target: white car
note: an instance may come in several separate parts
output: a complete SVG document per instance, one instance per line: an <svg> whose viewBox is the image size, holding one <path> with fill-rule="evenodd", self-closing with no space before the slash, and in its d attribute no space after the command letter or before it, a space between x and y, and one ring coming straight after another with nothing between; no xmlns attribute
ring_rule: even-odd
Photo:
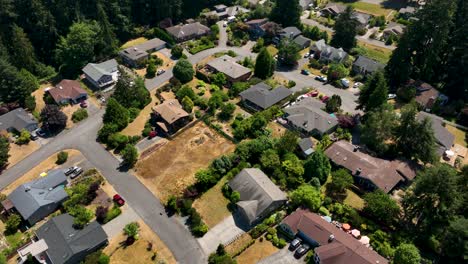
<svg viewBox="0 0 468 264"><path fill-rule="evenodd" d="M224 21L223 23L223 27L227 27L227 21Z"/></svg>
<svg viewBox="0 0 468 264"><path fill-rule="evenodd" d="M350 82L348 79L344 78L342 80L341 78L341 83L345 88L349 88Z"/></svg>
<svg viewBox="0 0 468 264"><path fill-rule="evenodd" d="M353 86L353 88L357 88L363 85L362 84L361 82L355 82Z"/></svg>
<svg viewBox="0 0 468 264"><path fill-rule="evenodd" d="M161 75L161 74L165 73L165 70L161 69L157 70L157 76Z"/></svg>
<svg viewBox="0 0 468 264"><path fill-rule="evenodd" d="M396 94L388 94L388 99L394 99L398 96Z"/></svg>

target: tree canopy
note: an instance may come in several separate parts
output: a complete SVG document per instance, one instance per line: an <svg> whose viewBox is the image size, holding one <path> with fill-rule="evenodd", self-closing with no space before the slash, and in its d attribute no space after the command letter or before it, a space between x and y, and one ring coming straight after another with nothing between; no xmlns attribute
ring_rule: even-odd
<svg viewBox="0 0 468 264"><path fill-rule="evenodd" d="M255 76L261 79L265 79L273 75L275 66L275 61L271 55L266 48L262 48L256 59L255 67L254 72Z"/></svg>
<svg viewBox="0 0 468 264"><path fill-rule="evenodd" d="M338 16L334 26L334 33L332 38L330 44L335 47L342 48L347 51L349 51L356 46L356 39L355 39L357 32L357 21L354 19L353 14L354 10L351 6L347 6L346 10Z"/></svg>
<svg viewBox="0 0 468 264"><path fill-rule="evenodd" d="M388 92L387 83L384 76L383 72L378 71L372 75L367 81L361 90L358 101L359 103L357 109L361 109L365 111L365 112L377 109L378 108L387 102L387 96Z"/></svg>
<svg viewBox="0 0 468 264"><path fill-rule="evenodd" d="M194 73L195 73L192 65L188 60L184 59L180 59L176 64L173 69L173 73L175 78L177 78L180 82L185 83L186 83L192 80L193 78Z"/></svg>
<svg viewBox="0 0 468 264"><path fill-rule="evenodd" d="M299 26L300 24L301 9L299 5L299 1L281 0L276 0L270 16L272 21L282 25L283 27L294 26Z"/></svg>
<svg viewBox="0 0 468 264"><path fill-rule="evenodd" d="M317 150L311 155L309 157L305 162L304 167L305 171L304 176L304 180L309 181L313 177L317 177L323 185L327 180L328 176L331 171L331 165L329 160L322 150Z"/></svg>
<svg viewBox="0 0 468 264"><path fill-rule="evenodd" d="M299 186L297 189L290 193L290 197L291 201L294 206L304 206L313 211L317 211L319 208L321 204L320 191L318 190L314 187L310 185L306 184Z"/></svg>

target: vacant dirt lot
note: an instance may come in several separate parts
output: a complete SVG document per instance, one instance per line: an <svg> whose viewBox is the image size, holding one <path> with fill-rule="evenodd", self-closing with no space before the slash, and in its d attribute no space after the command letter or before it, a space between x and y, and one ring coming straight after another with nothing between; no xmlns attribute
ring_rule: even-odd
<svg viewBox="0 0 468 264"><path fill-rule="evenodd" d="M195 182L194 174L199 169L207 167L213 159L219 156L233 151L235 147L233 143L220 136L214 131L208 128L204 123L200 122L179 135L157 150L148 157L138 162L135 168L138 178L158 197L165 202L170 195L176 195L181 194L184 189Z"/></svg>

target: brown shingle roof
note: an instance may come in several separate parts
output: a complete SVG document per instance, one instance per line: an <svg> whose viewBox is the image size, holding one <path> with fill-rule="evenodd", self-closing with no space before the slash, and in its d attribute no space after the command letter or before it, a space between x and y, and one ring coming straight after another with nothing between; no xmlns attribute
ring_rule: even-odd
<svg viewBox="0 0 468 264"><path fill-rule="evenodd" d="M58 102L65 100L75 99L79 97L84 94L88 93L82 88L80 83L78 81L74 80L69 80L65 79L60 82L53 88L49 90L48 91L55 101Z"/></svg>
<svg viewBox="0 0 468 264"><path fill-rule="evenodd" d="M346 168L352 172L356 176L367 179L380 189L387 193L391 191L400 181L404 181L406 179L410 180L414 178L416 173L416 167L413 165L401 160L386 160L374 157L359 150L356 150L354 145L346 141L338 141L331 145L324 153L336 164Z"/></svg>
<svg viewBox="0 0 468 264"><path fill-rule="evenodd" d="M412 80L409 82L409 86L414 86L416 89L416 95L415 100L421 105L426 108L431 108L440 94L441 93L429 84Z"/></svg>
<svg viewBox="0 0 468 264"><path fill-rule="evenodd" d="M175 99L165 100L162 104L156 106L153 110L156 113L160 115L162 119L163 119L169 124L171 124L175 122L181 118L185 117L189 115L187 112L182 109L182 107L179 102Z"/></svg>
<svg viewBox="0 0 468 264"><path fill-rule="evenodd" d="M290 215L285 218L282 223L287 225L295 232L301 231L301 232L319 243L321 245L313 250L319 257L322 264L384 264L389 263L389 261L354 238L340 229L337 229L333 224L329 223L316 214L312 213L308 210L298 209ZM334 235L334 239L330 240L330 235Z"/></svg>

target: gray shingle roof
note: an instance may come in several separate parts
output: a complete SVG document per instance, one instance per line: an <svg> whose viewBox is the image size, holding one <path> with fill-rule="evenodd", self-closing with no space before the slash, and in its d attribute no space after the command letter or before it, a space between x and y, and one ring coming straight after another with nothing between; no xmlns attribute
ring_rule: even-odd
<svg viewBox="0 0 468 264"><path fill-rule="evenodd" d="M324 39L322 39L314 43L314 44L311 49L314 51L316 51L320 52L320 58L324 57L334 61L340 61L344 59L348 54L341 48L338 49L334 47L327 45Z"/></svg>
<svg viewBox="0 0 468 264"><path fill-rule="evenodd" d="M236 204L243 209L250 223L251 223L269 207L270 207L273 202L278 201L286 201L287 199L286 194L279 189L260 169L254 168L245 168L228 183L232 190L240 193L240 201Z"/></svg>
<svg viewBox="0 0 468 264"><path fill-rule="evenodd" d="M147 50L153 50L159 47L166 45L166 42L165 42L158 38L154 38L152 39L147 41L141 44L130 47L123 50L118 53L132 60L137 60L141 58L146 57L148 54Z"/></svg>
<svg viewBox="0 0 468 264"><path fill-rule="evenodd" d="M417 120L421 121L426 118L430 119L432 124L432 128L438 145L437 152L441 156L446 150L450 150L453 144L454 144L455 136L446 129L443 125L443 120L442 118L435 115L424 112L419 112L417 116Z"/></svg>
<svg viewBox="0 0 468 264"><path fill-rule="evenodd" d="M385 66L384 64L380 63L369 58L364 56L358 56L358 57L353 64L358 67L365 70L367 72L373 73L384 68Z"/></svg>
<svg viewBox="0 0 468 264"><path fill-rule="evenodd" d="M48 246L47 255L53 264L76 262L74 263L79 263L79 259L73 258L78 254L86 252L104 244L107 240L107 236L102 227L95 221L90 223L80 230L73 228L73 217L68 214L62 214L51 219L37 230L36 234L39 239L44 239Z"/></svg>
<svg viewBox="0 0 468 264"><path fill-rule="evenodd" d="M206 64L213 68L217 70L216 71L224 73L224 74L233 79L236 79L247 74L251 72L252 71L248 68L243 66L237 63L235 59L227 55L224 55L211 61Z"/></svg>
<svg viewBox="0 0 468 264"><path fill-rule="evenodd" d="M297 127L309 132L316 130L323 134L325 133L334 127L337 126L338 122L336 117L322 110L321 108L325 107L325 104L314 98L306 97L294 105L283 109L283 110L287 115L286 119Z"/></svg>
<svg viewBox="0 0 468 264"><path fill-rule="evenodd" d="M243 100L247 100L264 109L268 108L279 102L287 97L292 94L292 91L282 86L273 89L265 83L259 83L240 93L240 95Z"/></svg>
<svg viewBox="0 0 468 264"><path fill-rule="evenodd" d="M283 37L287 37L292 39L296 37L302 33L297 27L287 27L283 29L280 34Z"/></svg>
<svg viewBox="0 0 468 264"><path fill-rule="evenodd" d="M46 205L59 203L65 200L68 196L64 189L64 185L67 183L67 178L62 170L53 170L48 172L48 175L28 183L23 184L16 188L8 197L8 198L13 204L16 209L24 219L27 219L33 215L37 210Z"/></svg>
<svg viewBox="0 0 468 264"><path fill-rule="evenodd" d="M207 27L198 22L194 23L181 25L178 25L167 28L166 29L167 32L176 38L182 38L186 36L198 35L197 36L203 35L210 31L211 30Z"/></svg>
<svg viewBox="0 0 468 264"><path fill-rule="evenodd" d="M22 108L17 108L1 116L0 117L0 130L8 130L12 128L13 128L18 131L20 131L28 126L33 124L37 125L38 123L34 118L34 117L27 112Z"/></svg>
<svg viewBox="0 0 468 264"><path fill-rule="evenodd" d="M294 42L300 46L301 48L311 41L310 39L305 37L301 35L297 36L294 40Z"/></svg>
<svg viewBox="0 0 468 264"><path fill-rule="evenodd" d="M112 59L101 63L94 64L96 63L89 63L83 68L83 72L86 74L95 81L97 82L102 76L107 75L112 75L112 72L116 70L118 66L118 62L114 59Z"/></svg>
<svg viewBox="0 0 468 264"><path fill-rule="evenodd" d="M314 144L310 137L306 137L308 138L302 138L299 142L298 144L302 152L303 152L307 155L309 155L314 152L313 146Z"/></svg>
<svg viewBox="0 0 468 264"><path fill-rule="evenodd" d="M371 17L371 15L365 13L359 12L354 12L352 16L354 19L362 25L367 25Z"/></svg>

